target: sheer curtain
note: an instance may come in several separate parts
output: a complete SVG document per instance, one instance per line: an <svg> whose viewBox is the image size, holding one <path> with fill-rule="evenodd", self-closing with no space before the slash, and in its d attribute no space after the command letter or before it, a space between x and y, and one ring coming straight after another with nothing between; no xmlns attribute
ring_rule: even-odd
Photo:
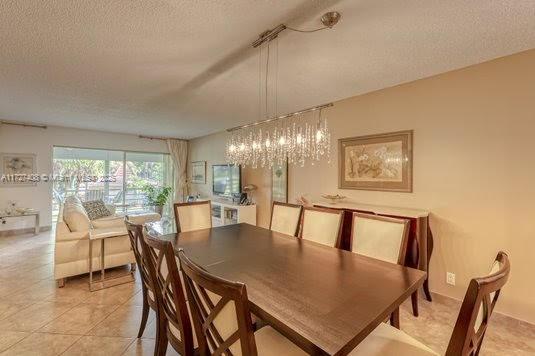
<svg viewBox="0 0 535 356"><path fill-rule="evenodd" d="M172 158L175 171L174 191L175 197L174 195L175 201L182 202L188 194L187 179L187 166L188 146L188 142L183 140L169 139L167 141L169 152Z"/></svg>

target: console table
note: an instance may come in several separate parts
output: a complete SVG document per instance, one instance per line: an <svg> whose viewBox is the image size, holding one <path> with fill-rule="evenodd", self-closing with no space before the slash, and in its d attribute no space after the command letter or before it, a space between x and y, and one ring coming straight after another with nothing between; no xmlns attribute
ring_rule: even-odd
<svg viewBox="0 0 535 356"><path fill-rule="evenodd" d="M35 217L34 234L36 235L39 233L40 229L40 215L39 211L35 211L34 210L22 213L18 213L8 214L4 212L0 212L0 220L3 220L9 218L18 218L22 217L33 216Z"/></svg>
<svg viewBox="0 0 535 356"><path fill-rule="evenodd" d="M350 245L352 230L352 213L357 212L373 214L387 217L402 218L410 221L409 240L407 250L407 255L405 265L409 267L417 268L428 273L429 268L429 264L433 249L433 236L429 224L429 212L423 210L382 206L349 202L340 202L333 204L326 202L315 202L313 206L344 210L344 215L342 231L342 249L350 250ZM428 283L429 272L423 285L423 289L427 300L432 301ZM412 297L414 315L418 315L417 304L417 293Z"/></svg>

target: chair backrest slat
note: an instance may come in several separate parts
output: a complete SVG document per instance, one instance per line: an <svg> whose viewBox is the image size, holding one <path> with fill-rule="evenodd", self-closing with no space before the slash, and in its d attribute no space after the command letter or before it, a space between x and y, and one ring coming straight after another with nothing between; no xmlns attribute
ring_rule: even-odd
<svg viewBox="0 0 535 356"><path fill-rule="evenodd" d="M151 280L147 266L145 262L143 251L146 249L146 244L143 238L143 226L141 225L135 224L129 221L128 217L125 217L125 224L133 252L135 257L142 283L143 292L150 306L154 309L157 307L157 302L155 298L154 287ZM152 293L148 293L149 290Z"/></svg>
<svg viewBox="0 0 535 356"><path fill-rule="evenodd" d="M157 317L165 317L170 325L180 332L179 338L172 332L167 332L168 339L175 349L182 355L194 355L194 346L193 333L188 308L187 301L181 279L172 244L170 241L164 241L145 233L144 237L147 247L144 254L147 261L148 269L150 277L156 287L155 294L161 306L161 314Z"/></svg>
<svg viewBox="0 0 535 356"><path fill-rule="evenodd" d="M386 217L371 214L359 213L353 213L353 228L350 246L351 251L363 255L397 264L404 264L407 250L409 227L409 220Z"/></svg>
<svg viewBox="0 0 535 356"><path fill-rule="evenodd" d="M273 202L272 209L270 224L270 230L293 236L297 236L299 231L299 226L301 217L302 207L301 205L277 202Z"/></svg>
<svg viewBox="0 0 535 356"><path fill-rule="evenodd" d="M508 280L510 269L510 264L507 254L499 251L489 275L485 277L472 279L470 283L462 304L445 356L478 356L487 328L489 320L493 312L502 288Z"/></svg>
<svg viewBox="0 0 535 356"><path fill-rule="evenodd" d="M344 211L340 210L324 208L308 207L303 208L301 223L300 236L304 239L316 242L330 246L340 248L343 218Z"/></svg>
<svg viewBox="0 0 535 356"><path fill-rule="evenodd" d="M246 288L244 284L225 280L209 273L189 259L183 251L178 252L192 311L193 320L198 340L200 355L257 355L256 347L249 308Z"/></svg>
<svg viewBox="0 0 535 356"><path fill-rule="evenodd" d="M174 209L175 219L177 228L177 232L184 232L197 230L211 228L212 226L211 205L211 201L204 201L181 203L174 203Z"/></svg>

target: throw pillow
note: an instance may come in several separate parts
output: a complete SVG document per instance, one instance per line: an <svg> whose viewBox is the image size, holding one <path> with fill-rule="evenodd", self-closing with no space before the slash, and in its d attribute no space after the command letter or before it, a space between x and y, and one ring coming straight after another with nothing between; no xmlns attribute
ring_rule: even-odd
<svg viewBox="0 0 535 356"><path fill-rule="evenodd" d="M90 220L93 220L98 219L103 217L112 216L111 212L107 209L103 201L101 200L93 200L95 201L91 201L83 202L82 204L87 213L88 216Z"/></svg>

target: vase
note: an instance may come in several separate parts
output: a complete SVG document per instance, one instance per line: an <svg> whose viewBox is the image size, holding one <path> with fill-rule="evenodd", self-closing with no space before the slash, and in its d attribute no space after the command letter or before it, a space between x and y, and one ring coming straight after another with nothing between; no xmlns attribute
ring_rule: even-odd
<svg viewBox="0 0 535 356"><path fill-rule="evenodd" d="M163 206L154 206L154 212L160 214L158 215L163 216Z"/></svg>

